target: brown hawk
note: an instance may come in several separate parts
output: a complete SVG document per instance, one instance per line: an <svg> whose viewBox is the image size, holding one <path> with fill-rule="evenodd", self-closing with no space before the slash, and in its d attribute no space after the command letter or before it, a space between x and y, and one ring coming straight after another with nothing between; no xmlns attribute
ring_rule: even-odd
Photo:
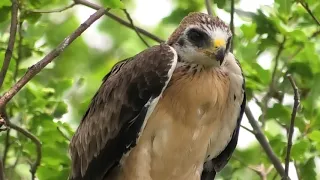
<svg viewBox="0 0 320 180"><path fill-rule="evenodd" d="M101 86L95 95L76 132L71 141L70 148L72 163L72 171L69 179L80 180L192 180L212 180L215 176L228 162L237 144L240 124L246 103L245 92L245 82L240 65L233 54L229 52L232 35L227 25L217 17L213 17L202 13L191 13L182 20L179 27L175 30L166 43L155 46L143 51L135 56L117 63L105 77Z"/></svg>

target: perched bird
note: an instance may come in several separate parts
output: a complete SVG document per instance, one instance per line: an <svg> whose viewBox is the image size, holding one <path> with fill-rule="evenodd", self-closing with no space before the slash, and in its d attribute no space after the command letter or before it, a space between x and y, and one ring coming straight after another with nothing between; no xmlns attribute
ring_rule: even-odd
<svg viewBox="0 0 320 180"><path fill-rule="evenodd" d="M70 151L72 162L72 171L69 179L80 180L212 180L215 176L228 162L237 144L240 124L246 103L245 92L245 80L239 63L230 51L232 33L226 24L217 17L213 17L202 13L191 13L181 21L179 26L165 43L149 48L134 56L117 63L105 77L101 86L93 98L91 103L72 139L70 145Z"/></svg>

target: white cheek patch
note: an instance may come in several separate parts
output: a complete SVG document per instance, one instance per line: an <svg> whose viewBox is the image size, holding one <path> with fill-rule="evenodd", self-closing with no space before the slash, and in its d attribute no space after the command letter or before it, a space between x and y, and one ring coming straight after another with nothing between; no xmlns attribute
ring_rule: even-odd
<svg viewBox="0 0 320 180"><path fill-rule="evenodd" d="M218 27L217 27L212 31L210 31L211 38L214 39L224 39L226 42L228 38L228 34L227 31L222 29Z"/></svg>

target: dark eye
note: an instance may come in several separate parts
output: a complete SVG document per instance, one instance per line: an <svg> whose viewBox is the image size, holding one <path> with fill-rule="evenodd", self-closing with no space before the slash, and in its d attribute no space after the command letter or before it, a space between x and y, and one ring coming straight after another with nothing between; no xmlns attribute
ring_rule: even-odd
<svg viewBox="0 0 320 180"><path fill-rule="evenodd" d="M203 39L202 31L201 33L200 31L195 29L191 29L188 34L188 38L193 41L199 41Z"/></svg>
<svg viewBox="0 0 320 180"><path fill-rule="evenodd" d="M226 50L229 51L231 47L231 43L232 37L229 37L227 41Z"/></svg>
<svg viewBox="0 0 320 180"><path fill-rule="evenodd" d="M199 47L202 47L211 42L209 42L210 39L207 34L201 31L202 30L194 29L190 29L187 34L188 39L194 44Z"/></svg>

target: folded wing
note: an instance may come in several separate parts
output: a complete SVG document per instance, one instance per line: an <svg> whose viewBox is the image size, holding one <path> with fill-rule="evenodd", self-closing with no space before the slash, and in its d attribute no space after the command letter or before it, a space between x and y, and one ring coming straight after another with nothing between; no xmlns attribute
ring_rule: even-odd
<svg viewBox="0 0 320 180"><path fill-rule="evenodd" d="M128 153L137 143L139 136L142 132L148 118L167 85L176 66L177 62L177 55L173 48L167 45L161 45L152 47L144 51L133 57L117 63L105 77L101 86L93 98L91 103L78 128L70 143L70 151L72 162L72 171L69 178L78 180L87 179L101 179L113 169L119 162L124 154Z"/></svg>

